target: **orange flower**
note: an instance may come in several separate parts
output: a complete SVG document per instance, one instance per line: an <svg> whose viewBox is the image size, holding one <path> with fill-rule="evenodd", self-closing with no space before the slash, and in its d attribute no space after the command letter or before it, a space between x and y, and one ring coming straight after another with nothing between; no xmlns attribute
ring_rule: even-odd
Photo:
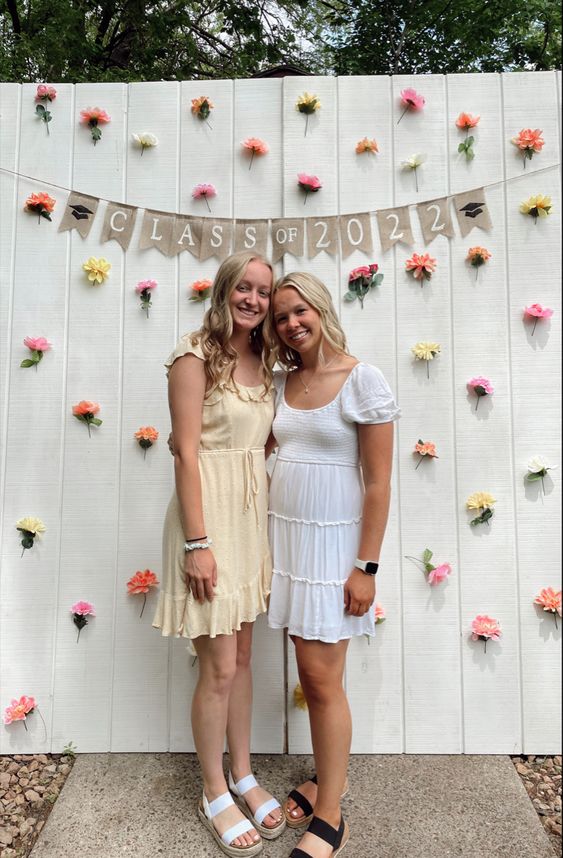
<svg viewBox="0 0 563 858"><path fill-rule="evenodd" d="M529 149L535 152L541 151L545 143L542 137L543 130L538 129L522 129L516 137L512 138L511 142L521 150L525 150Z"/></svg>
<svg viewBox="0 0 563 858"><path fill-rule="evenodd" d="M375 154L379 151L377 143L375 139L369 139L365 137L356 144L355 150L357 154L361 154L367 152Z"/></svg>
<svg viewBox="0 0 563 858"><path fill-rule="evenodd" d="M249 169L250 171L255 155L263 156L269 152L269 147L266 142L258 138L250 137L243 141L242 146L251 152L251 156L250 160Z"/></svg>
<svg viewBox="0 0 563 858"><path fill-rule="evenodd" d="M210 128L212 127L208 121L207 121L211 111L215 106L207 96L202 96L191 100L191 112L202 121L205 121Z"/></svg>
<svg viewBox="0 0 563 858"><path fill-rule="evenodd" d="M436 450L435 443L429 441L425 442L420 438L415 447L413 452L421 457L420 458L418 464L416 466L415 470L418 468L423 460L423 458L427 456L431 458L438 458Z"/></svg>
<svg viewBox="0 0 563 858"><path fill-rule="evenodd" d="M469 248L466 259L474 266L479 266L483 264L493 256L487 249L483 247L475 246L476 247Z"/></svg>
<svg viewBox="0 0 563 858"><path fill-rule="evenodd" d="M153 443L157 440L159 436L159 432L155 428L151 426L140 427L140 429L135 433L134 437L139 441L149 441Z"/></svg>
<svg viewBox="0 0 563 858"><path fill-rule="evenodd" d="M133 595L138 594L143 594L143 603L140 615L141 619L145 608L147 595L151 587L155 587L158 586L159 582L155 574L151 570L147 569L143 571L137 571L127 583L128 592Z"/></svg>
<svg viewBox="0 0 563 858"><path fill-rule="evenodd" d="M205 279L200 281L196 281L191 284L191 289L196 292L202 292L208 289L212 286L212 281L208 279Z"/></svg>
<svg viewBox="0 0 563 858"><path fill-rule="evenodd" d="M40 224L42 217L50 221L51 219L50 215L53 211L57 201L46 193L41 192L39 193L32 193L27 199L25 203L24 209L29 212L38 214L39 222Z"/></svg>
<svg viewBox="0 0 563 858"><path fill-rule="evenodd" d="M469 113L461 112L458 117L455 124L459 129L466 130L473 128L477 126L480 120L480 116L473 116Z"/></svg>
<svg viewBox="0 0 563 858"><path fill-rule="evenodd" d="M73 415L78 416L83 416L89 414L94 415L99 412L100 408L99 404L92 401L86 401L82 400L76 405L72 406L72 411Z"/></svg>

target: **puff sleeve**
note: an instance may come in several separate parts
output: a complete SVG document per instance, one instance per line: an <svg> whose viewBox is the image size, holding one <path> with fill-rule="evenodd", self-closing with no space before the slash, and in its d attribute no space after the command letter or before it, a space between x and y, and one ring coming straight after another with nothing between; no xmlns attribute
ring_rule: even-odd
<svg viewBox="0 0 563 858"><path fill-rule="evenodd" d="M397 406L390 388L386 380L380 370L368 364L360 363L354 369L348 382L343 388L341 400L341 411L343 419L349 422L364 424L376 424L394 421L400 416L400 410Z"/></svg>
<svg viewBox="0 0 563 858"><path fill-rule="evenodd" d="M192 354L204 361L204 356L199 344L195 346L191 343L192 334L185 334L179 341L172 353L168 357L164 365L166 368L168 376L168 371L175 361L177 359L187 354Z"/></svg>

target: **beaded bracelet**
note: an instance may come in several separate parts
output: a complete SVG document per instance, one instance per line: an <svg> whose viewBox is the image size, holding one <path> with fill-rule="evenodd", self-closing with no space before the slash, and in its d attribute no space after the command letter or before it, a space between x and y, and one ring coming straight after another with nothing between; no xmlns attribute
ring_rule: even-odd
<svg viewBox="0 0 563 858"><path fill-rule="evenodd" d="M185 542L184 547L184 551L189 552L199 549L205 549L209 548L212 544L212 540L208 539L207 541L203 542Z"/></svg>

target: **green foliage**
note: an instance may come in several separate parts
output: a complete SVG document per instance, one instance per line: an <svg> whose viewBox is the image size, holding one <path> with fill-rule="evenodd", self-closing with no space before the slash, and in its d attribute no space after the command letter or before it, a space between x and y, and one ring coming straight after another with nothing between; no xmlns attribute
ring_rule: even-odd
<svg viewBox="0 0 563 858"><path fill-rule="evenodd" d="M71 741L63 748L62 755L72 758L76 758L77 746Z"/></svg>

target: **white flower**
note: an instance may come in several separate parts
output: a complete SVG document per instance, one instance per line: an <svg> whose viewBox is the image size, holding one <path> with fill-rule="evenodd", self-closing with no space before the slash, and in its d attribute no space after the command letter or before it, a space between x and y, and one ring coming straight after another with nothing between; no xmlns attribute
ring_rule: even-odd
<svg viewBox="0 0 563 858"><path fill-rule="evenodd" d="M539 474L543 472L545 474L549 470L554 468L555 466L551 465L543 456L538 455L531 458L527 465L528 472L532 474Z"/></svg>
<svg viewBox="0 0 563 858"><path fill-rule="evenodd" d="M407 159L402 161L401 164L402 169L415 169L423 164L426 159L426 154L413 154Z"/></svg>
<svg viewBox="0 0 563 858"><path fill-rule="evenodd" d="M149 132L142 132L138 134L134 133L132 135L133 140L141 149L143 154L145 148L149 148L157 146L159 141L157 137L153 134Z"/></svg>

